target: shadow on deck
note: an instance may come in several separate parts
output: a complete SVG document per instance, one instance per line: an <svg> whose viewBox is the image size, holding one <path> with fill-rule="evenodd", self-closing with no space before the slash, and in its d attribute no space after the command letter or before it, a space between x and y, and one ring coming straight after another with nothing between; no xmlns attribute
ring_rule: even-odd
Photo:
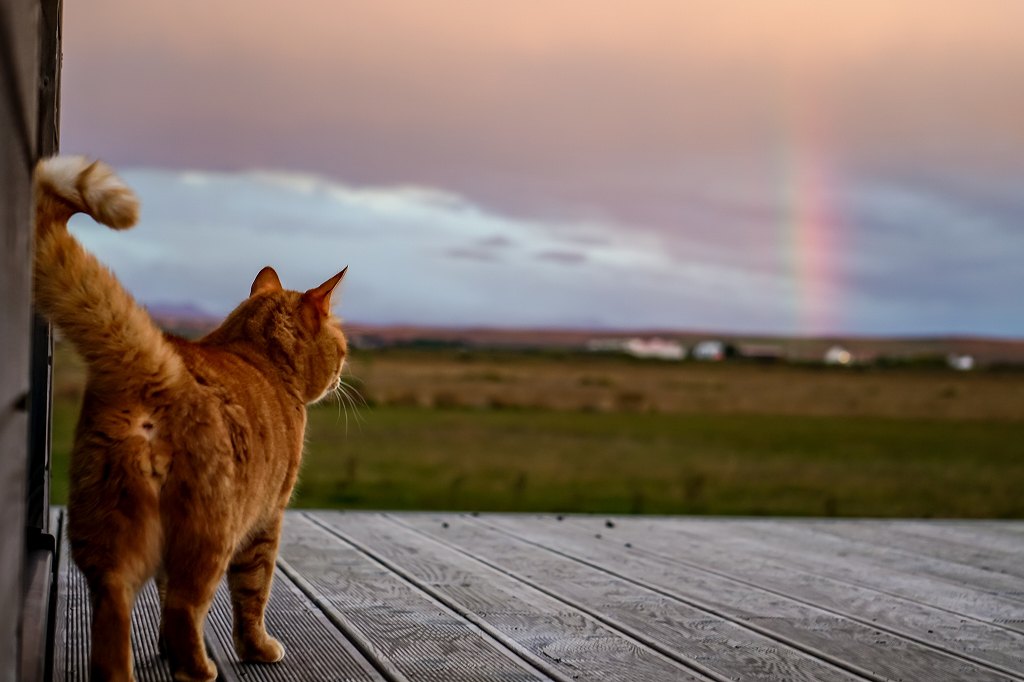
<svg viewBox="0 0 1024 682"><path fill-rule="evenodd" d="M222 585L207 625L207 644L224 680L429 680L433 681L530 680L1024 680L1024 522L828 521L427 513L295 512L288 514L266 627L286 645L285 661L271 665L239 664L231 648L230 603ZM62 551L54 680L87 679L89 605L84 580ZM172 680L156 649L157 598L150 584L135 607L133 640L138 680Z"/></svg>

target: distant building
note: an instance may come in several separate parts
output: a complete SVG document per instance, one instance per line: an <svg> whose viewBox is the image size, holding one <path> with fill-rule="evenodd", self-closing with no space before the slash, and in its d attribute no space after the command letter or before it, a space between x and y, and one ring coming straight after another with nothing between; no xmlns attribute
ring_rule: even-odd
<svg viewBox="0 0 1024 682"><path fill-rule="evenodd" d="M836 345L828 349L825 354L823 359L825 364L830 365L846 366L852 364L853 360L852 354L846 349L841 346Z"/></svg>
<svg viewBox="0 0 1024 682"><path fill-rule="evenodd" d="M970 355L952 353L948 355L947 360L948 365L953 369L959 371L970 371L974 369L975 365L975 358Z"/></svg>
<svg viewBox="0 0 1024 682"><path fill-rule="evenodd" d="M623 342L622 348L625 353L634 357L677 361L682 360L686 357L686 350L678 341L656 338L647 339L633 338Z"/></svg>
<svg viewBox="0 0 1024 682"><path fill-rule="evenodd" d="M706 340L698 343L693 350L693 358L702 361L721 361L725 359L727 351L726 343L716 340Z"/></svg>

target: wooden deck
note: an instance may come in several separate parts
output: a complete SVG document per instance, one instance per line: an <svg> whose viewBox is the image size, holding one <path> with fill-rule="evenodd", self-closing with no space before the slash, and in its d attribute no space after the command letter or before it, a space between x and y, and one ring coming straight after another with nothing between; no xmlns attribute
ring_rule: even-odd
<svg viewBox="0 0 1024 682"><path fill-rule="evenodd" d="M225 680L408 680L413 681L644 680L1024 680L1024 522L780 520L429 513L290 512L266 624L288 649L284 662L272 665L238 664L231 649L230 608L222 591L208 621L208 646ZM61 557L54 680L86 680L89 605L83 579L65 556ZM157 600L152 585L140 596L135 615L136 672L140 680L172 680L156 649Z"/></svg>

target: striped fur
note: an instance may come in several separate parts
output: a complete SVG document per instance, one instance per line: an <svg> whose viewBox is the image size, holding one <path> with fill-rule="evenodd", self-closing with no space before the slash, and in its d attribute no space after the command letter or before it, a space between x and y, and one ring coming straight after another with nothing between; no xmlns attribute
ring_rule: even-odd
<svg viewBox="0 0 1024 682"><path fill-rule="evenodd" d="M162 601L161 640L177 680L214 680L218 673L203 648L203 625L218 582L227 573L234 607L234 634L237 652L244 661L274 662L284 655L283 647L265 631L263 616L272 578L282 516L295 483L301 457L307 406L337 386L347 350L344 334L331 314L331 297L345 271L304 293L284 290L274 270L266 267L255 279L250 294L211 335L194 342L164 334L111 273L69 233L66 221L79 211L114 229L130 228L137 220L140 205L131 190L104 164L77 156L43 160L36 168L36 227L34 278L36 307L62 331L88 363L88 380L71 458L68 530L72 555L88 581L93 605L91 680L133 681L129 622L136 594L145 582L155 576Z"/></svg>

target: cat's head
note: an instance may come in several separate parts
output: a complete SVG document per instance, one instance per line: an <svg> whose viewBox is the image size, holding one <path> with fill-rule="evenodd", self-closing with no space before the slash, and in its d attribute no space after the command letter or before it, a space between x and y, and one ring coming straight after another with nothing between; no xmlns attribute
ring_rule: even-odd
<svg viewBox="0 0 1024 682"><path fill-rule="evenodd" d="M224 326L236 318L234 326L250 343L259 346L279 371L283 379L295 389L306 403L317 402L338 387L347 352L347 344L339 320L331 313L332 296L347 271L347 267L317 287L302 293L284 289L274 269L268 266L262 269L253 282L249 298L229 317Z"/></svg>

